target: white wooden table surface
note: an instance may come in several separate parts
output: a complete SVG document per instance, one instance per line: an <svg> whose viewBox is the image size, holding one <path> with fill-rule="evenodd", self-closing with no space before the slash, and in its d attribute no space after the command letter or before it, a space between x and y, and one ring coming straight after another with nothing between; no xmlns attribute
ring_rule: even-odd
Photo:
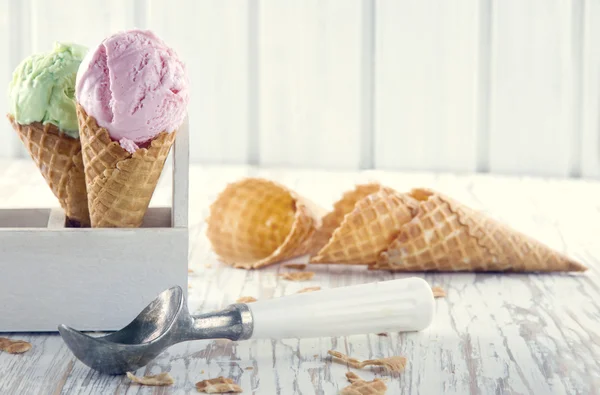
<svg viewBox="0 0 600 395"><path fill-rule="evenodd" d="M482 209L582 261L591 269L583 274L522 275L518 274L418 274L432 284L446 288L448 298L436 300L434 324L421 333L358 336L301 340L231 342L217 341L199 341L180 344L170 348L137 374L152 374L169 370L177 383L167 388L133 386L126 378L100 375L77 361L56 334L8 334L32 342L34 349L23 355L0 354L0 394L147 394L196 393L194 382L223 375L233 378L249 394L334 394L347 385L344 375L348 366L333 363L325 356L330 348L361 359L403 355L409 359L405 373L387 378L388 394L551 394L600 394L600 242L600 182L528 179L491 176L464 176L385 172L333 173L308 170L282 170L241 167L197 167L191 168L190 197L190 275L189 304L191 312L204 312L224 307L243 295L262 299L291 294L304 287L318 285L327 288L406 276L384 272L370 272L358 267L315 265L316 276L310 282L296 283L278 279L279 265L256 271L236 270L218 263L204 235L208 206L225 184L245 176L265 176L281 182L327 207L346 189L359 181L377 180L400 190L421 186L436 188L472 206ZM57 205L31 160L19 162L0 162L0 207L27 207ZM168 181L164 179L155 195L154 205L168 204ZM357 373L368 380L382 373L369 369Z"/></svg>

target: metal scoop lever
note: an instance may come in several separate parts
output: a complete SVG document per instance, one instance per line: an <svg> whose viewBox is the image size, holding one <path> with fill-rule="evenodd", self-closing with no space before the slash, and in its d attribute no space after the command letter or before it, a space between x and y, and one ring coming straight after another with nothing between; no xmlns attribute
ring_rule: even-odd
<svg viewBox="0 0 600 395"><path fill-rule="evenodd" d="M425 329L432 322L434 302L431 287L421 278L409 278L351 286L298 294L246 304L234 304L221 311L198 315L189 314L181 287L173 287L163 292L142 311L129 325L118 331L102 337L92 337L61 324L58 329L64 341L78 359L90 367L105 374L122 374L144 366L173 344L193 340L226 338L230 340L300 338L339 336L364 333L414 331Z"/></svg>

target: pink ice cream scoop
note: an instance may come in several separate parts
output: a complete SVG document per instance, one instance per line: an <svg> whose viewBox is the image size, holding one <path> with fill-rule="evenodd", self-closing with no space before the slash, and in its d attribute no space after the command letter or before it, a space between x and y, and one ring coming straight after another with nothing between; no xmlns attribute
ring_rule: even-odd
<svg viewBox="0 0 600 395"><path fill-rule="evenodd" d="M90 50L79 67L76 83L76 98L87 114L95 118L99 126L106 128L113 140L118 141L123 148L132 153L163 131L172 132L180 126L184 119L189 98L189 82L186 69L176 53L151 31L132 30L118 33L107 38L94 50Z"/></svg>

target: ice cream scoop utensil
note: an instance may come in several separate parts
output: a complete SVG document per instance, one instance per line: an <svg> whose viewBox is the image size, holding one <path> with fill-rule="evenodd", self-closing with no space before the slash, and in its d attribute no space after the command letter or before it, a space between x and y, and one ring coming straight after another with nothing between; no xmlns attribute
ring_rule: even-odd
<svg viewBox="0 0 600 395"><path fill-rule="evenodd" d="M434 300L430 285L420 278L408 278L329 289L308 293L303 293L246 304L234 304L221 311L190 316L182 289L176 286L163 292L142 311L129 325L118 331L102 337L92 337L64 325L59 326L60 334L75 356L91 368L107 374L121 374L144 366L173 344L193 340L225 338L230 340L300 338L339 336L365 333L417 331L426 328L432 321Z"/></svg>

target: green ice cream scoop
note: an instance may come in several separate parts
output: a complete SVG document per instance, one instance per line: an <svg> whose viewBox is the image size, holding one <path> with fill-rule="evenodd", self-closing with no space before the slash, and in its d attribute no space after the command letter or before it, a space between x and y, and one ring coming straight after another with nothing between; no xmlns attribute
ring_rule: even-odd
<svg viewBox="0 0 600 395"><path fill-rule="evenodd" d="M50 123L55 125L70 136L75 138L79 137L74 90L77 70L87 51L85 47L79 45L62 43L55 43L53 51L48 53L35 54L23 60L13 73L12 79L8 90L10 106L10 113L18 123L23 125L35 122Z"/></svg>

